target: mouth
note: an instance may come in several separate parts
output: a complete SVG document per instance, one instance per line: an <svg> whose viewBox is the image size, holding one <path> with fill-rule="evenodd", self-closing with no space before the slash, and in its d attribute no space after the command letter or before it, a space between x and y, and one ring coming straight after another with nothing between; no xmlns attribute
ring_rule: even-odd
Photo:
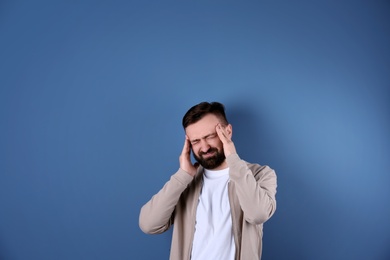
<svg viewBox="0 0 390 260"><path fill-rule="evenodd" d="M215 156L216 152L217 151L208 151L210 152L203 153L202 156L204 159L208 159L214 156Z"/></svg>

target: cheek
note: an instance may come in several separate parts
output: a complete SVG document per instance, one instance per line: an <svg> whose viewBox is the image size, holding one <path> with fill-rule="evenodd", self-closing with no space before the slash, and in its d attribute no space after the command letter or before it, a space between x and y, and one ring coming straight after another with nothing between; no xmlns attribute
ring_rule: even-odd
<svg viewBox="0 0 390 260"><path fill-rule="evenodd" d="M212 143L210 143L211 146L217 148L221 151L223 148L223 143L219 140L221 139L216 138Z"/></svg>
<svg viewBox="0 0 390 260"><path fill-rule="evenodd" d="M191 148L192 153L198 156L199 152L198 154L199 148L199 146L197 145L192 145Z"/></svg>

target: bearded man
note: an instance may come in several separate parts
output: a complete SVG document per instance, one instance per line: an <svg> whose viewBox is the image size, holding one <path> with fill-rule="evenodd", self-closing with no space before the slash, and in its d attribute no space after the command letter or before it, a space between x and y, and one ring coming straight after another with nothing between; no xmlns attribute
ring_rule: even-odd
<svg viewBox="0 0 390 260"><path fill-rule="evenodd" d="M263 223L267 221L274 213L276 209L276 196L277 181L275 172L270 167L246 162L239 157L232 139L232 125L228 123L223 104L216 102L203 102L190 108L184 116L182 122L185 133L185 138L183 148L179 158L180 168L163 187L160 191L156 194L141 208L139 220L139 224L142 231L149 234L157 234L167 231L173 224L173 230L170 256L170 260L201 260L205 259L244 260L260 259L262 250ZM191 150L196 161L193 165L191 159Z"/></svg>

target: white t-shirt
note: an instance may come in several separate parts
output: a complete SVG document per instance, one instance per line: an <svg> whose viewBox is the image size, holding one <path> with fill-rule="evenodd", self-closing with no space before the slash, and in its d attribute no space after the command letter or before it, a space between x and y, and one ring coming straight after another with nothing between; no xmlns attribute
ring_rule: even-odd
<svg viewBox="0 0 390 260"><path fill-rule="evenodd" d="M202 189L197 208L196 217L196 221L194 238L191 257L192 260L206 260L210 259L217 260L233 260L235 255L235 246L232 228L232 224L230 207L228 194L229 168L217 171L205 170L203 180L204 180Z"/></svg>

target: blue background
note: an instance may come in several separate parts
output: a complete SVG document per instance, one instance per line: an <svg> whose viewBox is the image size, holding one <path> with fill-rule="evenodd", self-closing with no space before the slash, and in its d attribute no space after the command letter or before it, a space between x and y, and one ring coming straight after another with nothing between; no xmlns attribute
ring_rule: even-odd
<svg viewBox="0 0 390 260"><path fill-rule="evenodd" d="M390 5L388 1L212 1L1 1L0 9L0 259L168 259L171 232L154 236L142 234L138 226L139 210L179 167L178 160L184 138L181 120L188 108L201 101L219 101L225 104L233 129L233 136L239 155L247 161L270 165L278 174L277 213L265 225L263 259L325 259L390 259L390 34Z"/></svg>

